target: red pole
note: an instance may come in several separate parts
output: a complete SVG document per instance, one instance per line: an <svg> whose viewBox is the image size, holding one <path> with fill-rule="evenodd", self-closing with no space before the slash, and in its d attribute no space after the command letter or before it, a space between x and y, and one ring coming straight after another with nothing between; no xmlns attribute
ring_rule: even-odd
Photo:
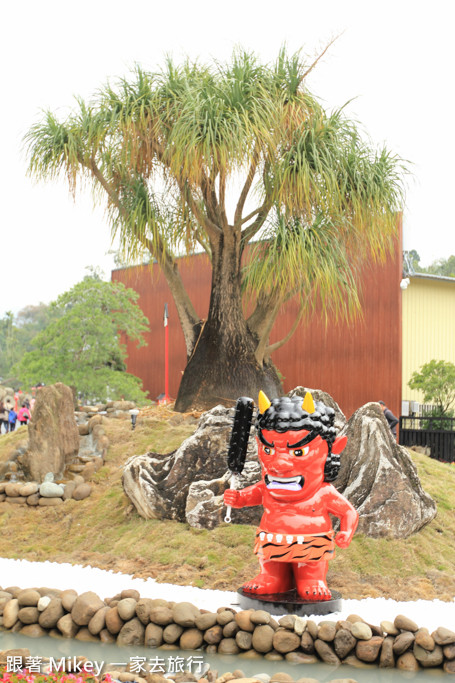
<svg viewBox="0 0 455 683"><path fill-rule="evenodd" d="M165 331L165 401L169 403L169 372L168 363L169 359L168 348L168 327L166 324Z"/></svg>
<svg viewBox="0 0 455 683"><path fill-rule="evenodd" d="M167 303L165 303L164 312L165 341L165 388L164 403L170 403L169 390L169 367L168 369L169 361L169 352L168 345L169 341L168 326L168 308Z"/></svg>

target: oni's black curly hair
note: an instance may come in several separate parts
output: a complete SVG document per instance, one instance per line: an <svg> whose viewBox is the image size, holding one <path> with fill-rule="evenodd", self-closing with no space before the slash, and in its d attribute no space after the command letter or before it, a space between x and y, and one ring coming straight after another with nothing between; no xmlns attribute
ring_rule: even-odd
<svg viewBox="0 0 455 683"><path fill-rule="evenodd" d="M341 465L339 455L332 453L331 449L336 436L336 430L334 426L335 412L332 408L317 400L314 404L315 410L311 414L302 408L303 399L299 396L283 397L272 399L271 404L264 412L257 415L256 424L259 439L261 439L261 433L263 429L274 431L281 433L289 431L307 430L309 433L304 442L308 443L319 435L328 444L328 454L324 471L324 481L333 481L337 476Z"/></svg>

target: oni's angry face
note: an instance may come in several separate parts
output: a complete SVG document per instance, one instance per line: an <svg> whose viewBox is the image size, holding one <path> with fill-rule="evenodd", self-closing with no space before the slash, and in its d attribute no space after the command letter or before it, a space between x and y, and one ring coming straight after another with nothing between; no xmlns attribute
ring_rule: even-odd
<svg viewBox="0 0 455 683"><path fill-rule="evenodd" d="M264 429L259 432L258 441L258 452L263 472L263 479L267 490L273 498L284 501L303 500L313 495L320 487L324 480L324 468L328 453L327 442L318 435L312 434L306 430L280 432Z"/></svg>

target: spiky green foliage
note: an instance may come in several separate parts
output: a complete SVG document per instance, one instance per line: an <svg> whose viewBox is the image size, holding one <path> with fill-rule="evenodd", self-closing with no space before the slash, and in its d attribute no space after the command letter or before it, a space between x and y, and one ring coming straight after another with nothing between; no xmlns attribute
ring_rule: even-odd
<svg viewBox="0 0 455 683"><path fill-rule="evenodd" d="M143 334L148 330L148 322L137 305L138 296L133 290L124 288L124 284L105 282L95 276L88 276L70 290L60 296L52 306L56 313L53 321L33 339L33 349L25 354L14 369L21 381L28 387L41 382L48 384L59 382L75 387L82 400L102 401L122 397L132 400L145 400L145 395L140 386L140 380L125 371L126 350L123 341L125 337L143 345Z"/></svg>
<svg viewBox="0 0 455 683"><path fill-rule="evenodd" d="M311 69L300 54L289 55L283 48L274 64L263 64L253 55L239 48L228 64L175 63L169 58L162 70L151 74L137 66L131 78L103 88L89 105L79 99L77 109L62 123L50 113L25 136L32 176L51 180L64 174L73 193L79 181L91 183L97 199L106 199L113 232L119 235L123 251L132 258L145 249L161 263L177 304L189 355L196 342L188 330L200 320L175 279L175 253L202 247L216 264L227 244L237 244L238 258L247 243L261 235L268 241L259 245L244 271L244 288L258 304L248 323L262 348L256 360L268 357L268 334L281 304L297 293L306 292L300 299L302 312L318 303L324 311L348 316L357 309L356 262L367 254L376 258L384 257L396 232L396 213L403 207L402 161L385 149L375 150L360 134L357 126L345 117L343 108L329 113L305 87L305 77Z"/></svg>

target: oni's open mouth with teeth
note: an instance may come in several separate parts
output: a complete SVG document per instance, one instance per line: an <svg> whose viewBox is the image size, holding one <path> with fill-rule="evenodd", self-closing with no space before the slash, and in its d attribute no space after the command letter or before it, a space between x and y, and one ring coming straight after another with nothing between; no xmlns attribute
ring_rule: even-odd
<svg viewBox="0 0 455 683"><path fill-rule="evenodd" d="M304 477L300 475L292 477L272 477L266 473L264 479L267 489L277 489L293 491L298 491L302 489L304 484Z"/></svg>

